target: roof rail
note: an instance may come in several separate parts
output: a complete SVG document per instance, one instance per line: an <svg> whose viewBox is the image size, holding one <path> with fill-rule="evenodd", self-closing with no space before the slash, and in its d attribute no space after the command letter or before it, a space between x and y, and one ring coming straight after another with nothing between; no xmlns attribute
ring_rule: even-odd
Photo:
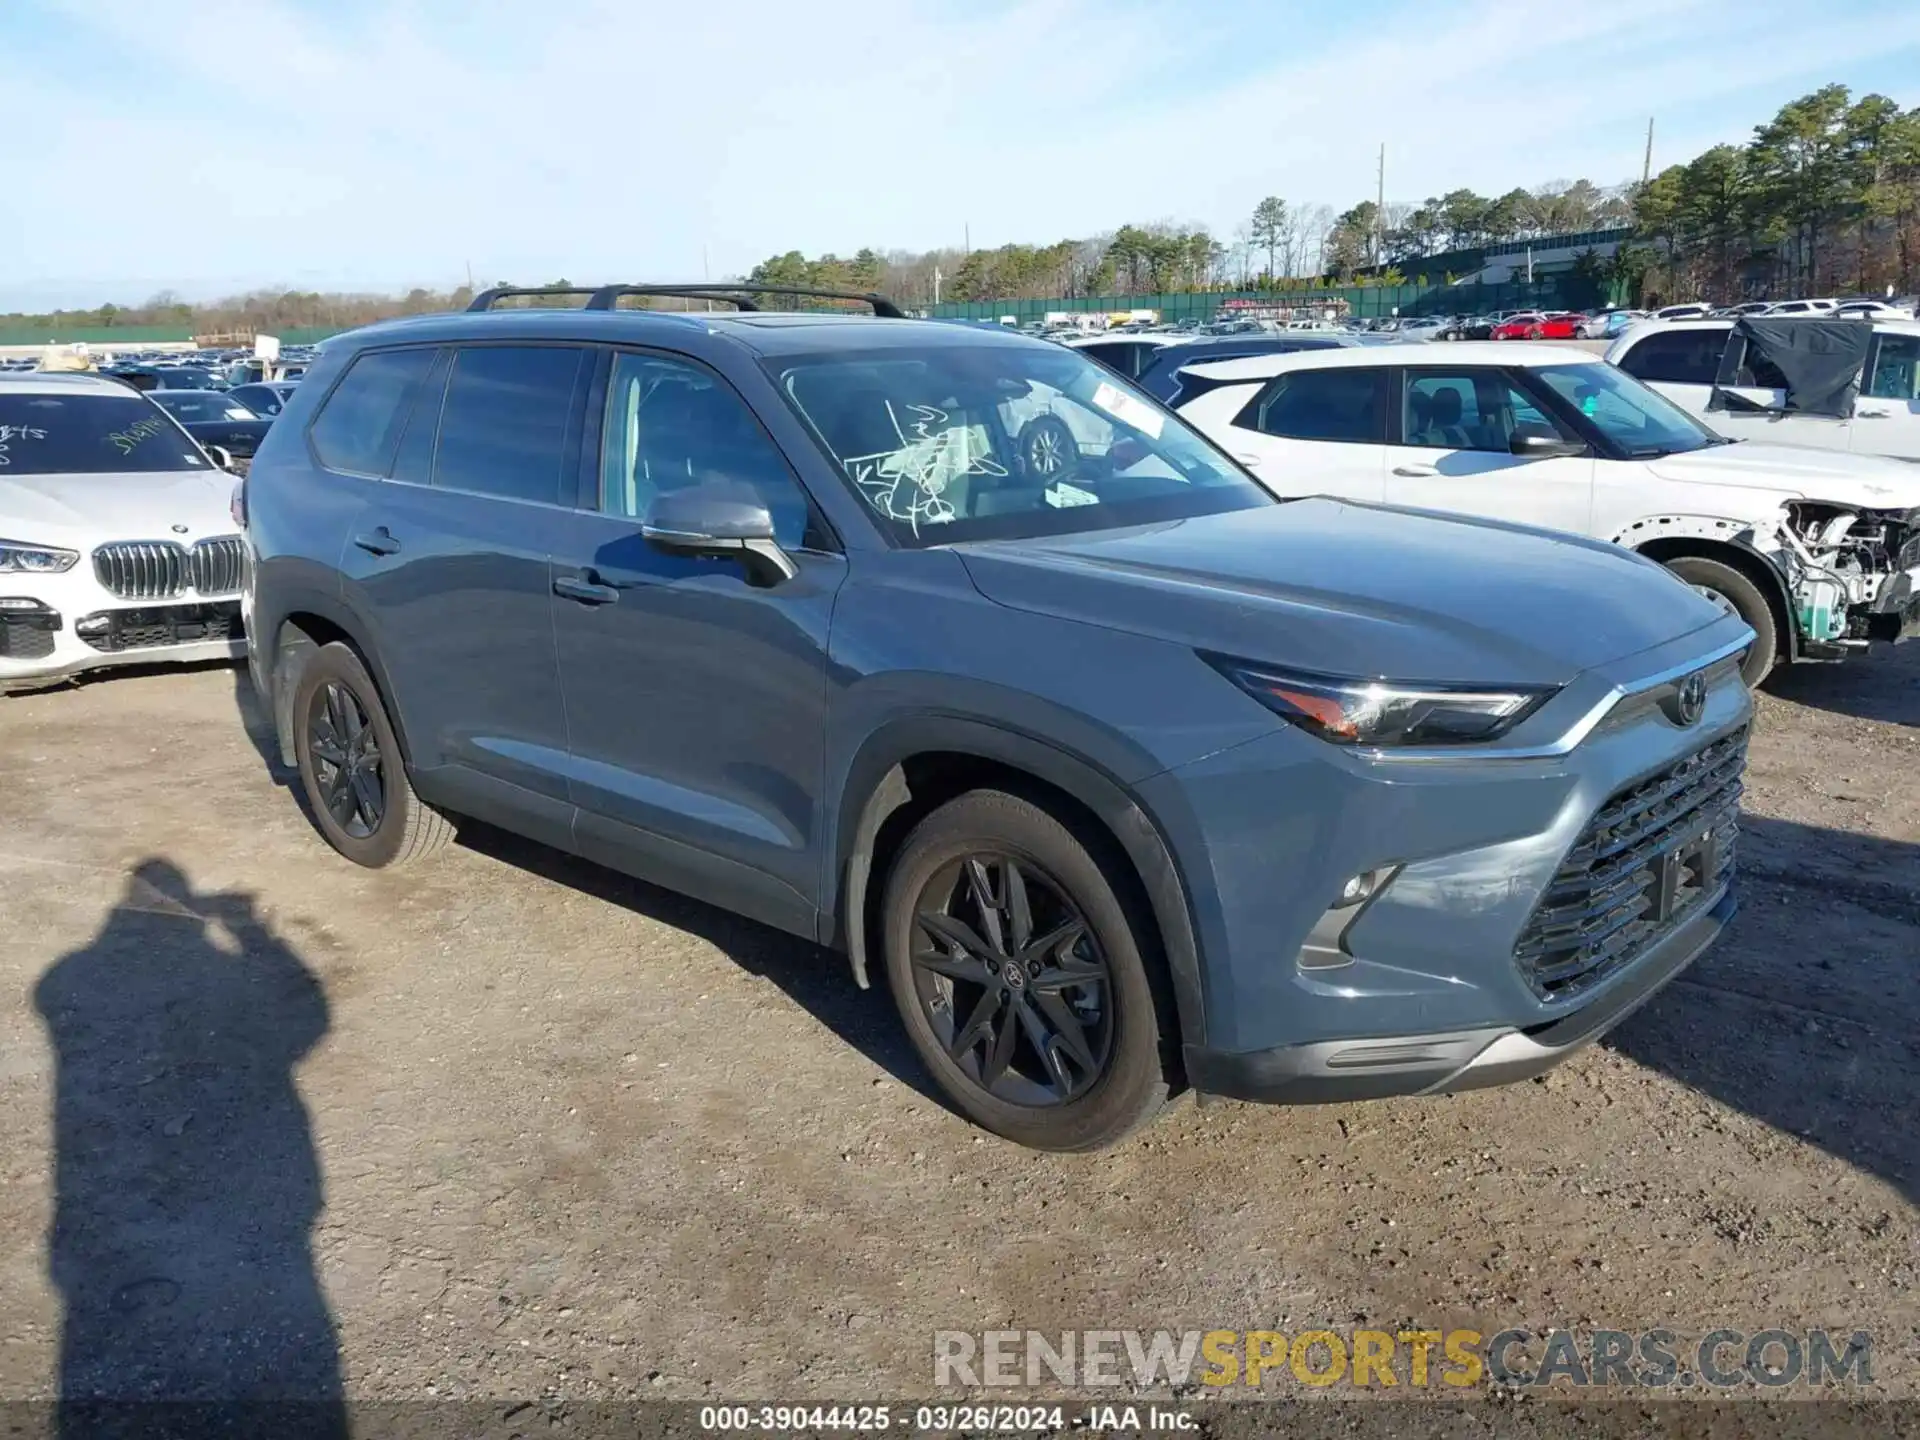
<svg viewBox="0 0 1920 1440"><path fill-rule="evenodd" d="M773 295L858 301L867 304L877 317L903 319L907 316L894 302L877 293L818 287L773 285L754 283L701 283L674 285L612 285L600 287L496 287L477 294L468 307L469 312L492 310L501 299L524 296L587 295L586 310L612 310L621 296L630 295L673 297L724 301L741 311L757 311L760 307L748 296Z"/></svg>

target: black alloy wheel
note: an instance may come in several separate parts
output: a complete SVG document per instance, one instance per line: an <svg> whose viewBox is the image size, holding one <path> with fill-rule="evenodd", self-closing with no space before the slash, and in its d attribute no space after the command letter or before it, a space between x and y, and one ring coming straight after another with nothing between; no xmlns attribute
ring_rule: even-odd
<svg viewBox="0 0 1920 1440"><path fill-rule="evenodd" d="M301 786L311 819L331 846L351 861L373 869L407 863L445 847L454 836L452 821L414 794L400 743L381 696L359 655L345 642L332 642L314 649L285 651L275 683L291 685L292 742Z"/></svg>
<svg viewBox="0 0 1920 1440"><path fill-rule="evenodd" d="M371 722L356 696L339 681L329 681L314 692L308 719L309 745L322 804L347 836L357 840L372 838L384 819L387 810L384 758Z"/></svg>
<svg viewBox="0 0 1920 1440"><path fill-rule="evenodd" d="M1086 1093L1103 1075L1112 1051L1111 974L1106 957L1085 918L1059 883L1033 862L1004 853L978 852L948 862L925 883L915 904L912 962L915 993L935 1036L953 1062L986 1093L1011 1104L1038 1107L1064 1104Z"/></svg>

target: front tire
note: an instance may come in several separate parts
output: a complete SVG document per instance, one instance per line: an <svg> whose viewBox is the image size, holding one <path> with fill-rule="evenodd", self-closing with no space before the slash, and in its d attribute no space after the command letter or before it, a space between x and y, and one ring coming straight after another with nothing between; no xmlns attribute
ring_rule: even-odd
<svg viewBox="0 0 1920 1440"><path fill-rule="evenodd" d="M407 863L444 847L453 836L452 822L417 798L407 777L401 750L377 690L355 650L336 641L318 649L300 672L292 703L293 740L300 778L312 820L328 843L346 858L371 869Z"/></svg>
<svg viewBox="0 0 1920 1440"><path fill-rule="evenodd" d="M1742 663L1742 678L1749 688L1758 687L1774 667L1779 649L1778 625L1773 609L1757 585L1739 570L1717 561L1698 557L1680 557L1666 563L1671 572L1705 596L1732 610L1754 630L1756 638Z"/></svg>
<svg viewBox="0 0 1920 1440"><path fill-rule="evenodd" d="M1030 1148L1084 1152L1110 1146L1157 1114L1170 1093L1160 1010L1149 968L1160 964L1157 936L1133 919L1107 869L1061 820L1027 800L998 790L967 792L924 817L906 837L889 873L883 903L884 962L897 1006L913 1047L957 1110L982 1127Z"/></svg>

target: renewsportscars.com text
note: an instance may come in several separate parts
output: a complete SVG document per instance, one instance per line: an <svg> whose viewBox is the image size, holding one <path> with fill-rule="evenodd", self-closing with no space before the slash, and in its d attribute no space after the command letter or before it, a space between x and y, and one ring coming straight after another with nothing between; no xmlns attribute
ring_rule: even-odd
<svg viewBox="0 0 1920 1440"><path fill-rule="evenodd" d="M1667 1327L1635 1332L1507 1329L1490 1334L1468 1329L1245 1331L939 1331L933 1338L934 1385L941 1387L1103 1388L1329 1386L1474 1388L1482 1385L1665 1388L1872 1384L1872 1337L1863 1330L1840 1337L1823 1330L1714 1330L1689 1341Z"/></svg>

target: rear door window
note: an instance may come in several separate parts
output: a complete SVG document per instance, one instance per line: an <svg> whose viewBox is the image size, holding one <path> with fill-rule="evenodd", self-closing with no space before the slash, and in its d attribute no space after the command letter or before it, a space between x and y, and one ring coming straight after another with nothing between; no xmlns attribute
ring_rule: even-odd
<svg viewBox="0 0 1920 1440"><path fill-rule="evenodd" d="M1718 374L1721 356L1726 347L1729 331L1716 328L1685 328L1652 334L1637 342L1620 361L1620 368L1642 381L1713 385Z"/></svg>
<svg viewBox="0 0 1920 1440"><path fill-rule="evenodd" d="M433 473L435 485L517 500L553 504L561 502L561 479L577 430L575 416L590 352L581 346L469 346L456 352L442 407Z"/></svg>
<svg viewBox="0 0 1920 1440"><path fill-rule="evenodd" d="M347 372L322 405L309 430L309 439L322 465L332 470L377 477L387 476L418 385L430 369L437 350L426 348L364 352L352 362Z"/></svg>
<svg viewBox="0 0 1920 1440"><path fill-rule="evenodd" d="M1382 370L1370 368L1341 367L1318 370L1302 370L1283 374L1245 409L1235 424L1280 438L1343 443L1378 443L1383 439Z"/></svg>

